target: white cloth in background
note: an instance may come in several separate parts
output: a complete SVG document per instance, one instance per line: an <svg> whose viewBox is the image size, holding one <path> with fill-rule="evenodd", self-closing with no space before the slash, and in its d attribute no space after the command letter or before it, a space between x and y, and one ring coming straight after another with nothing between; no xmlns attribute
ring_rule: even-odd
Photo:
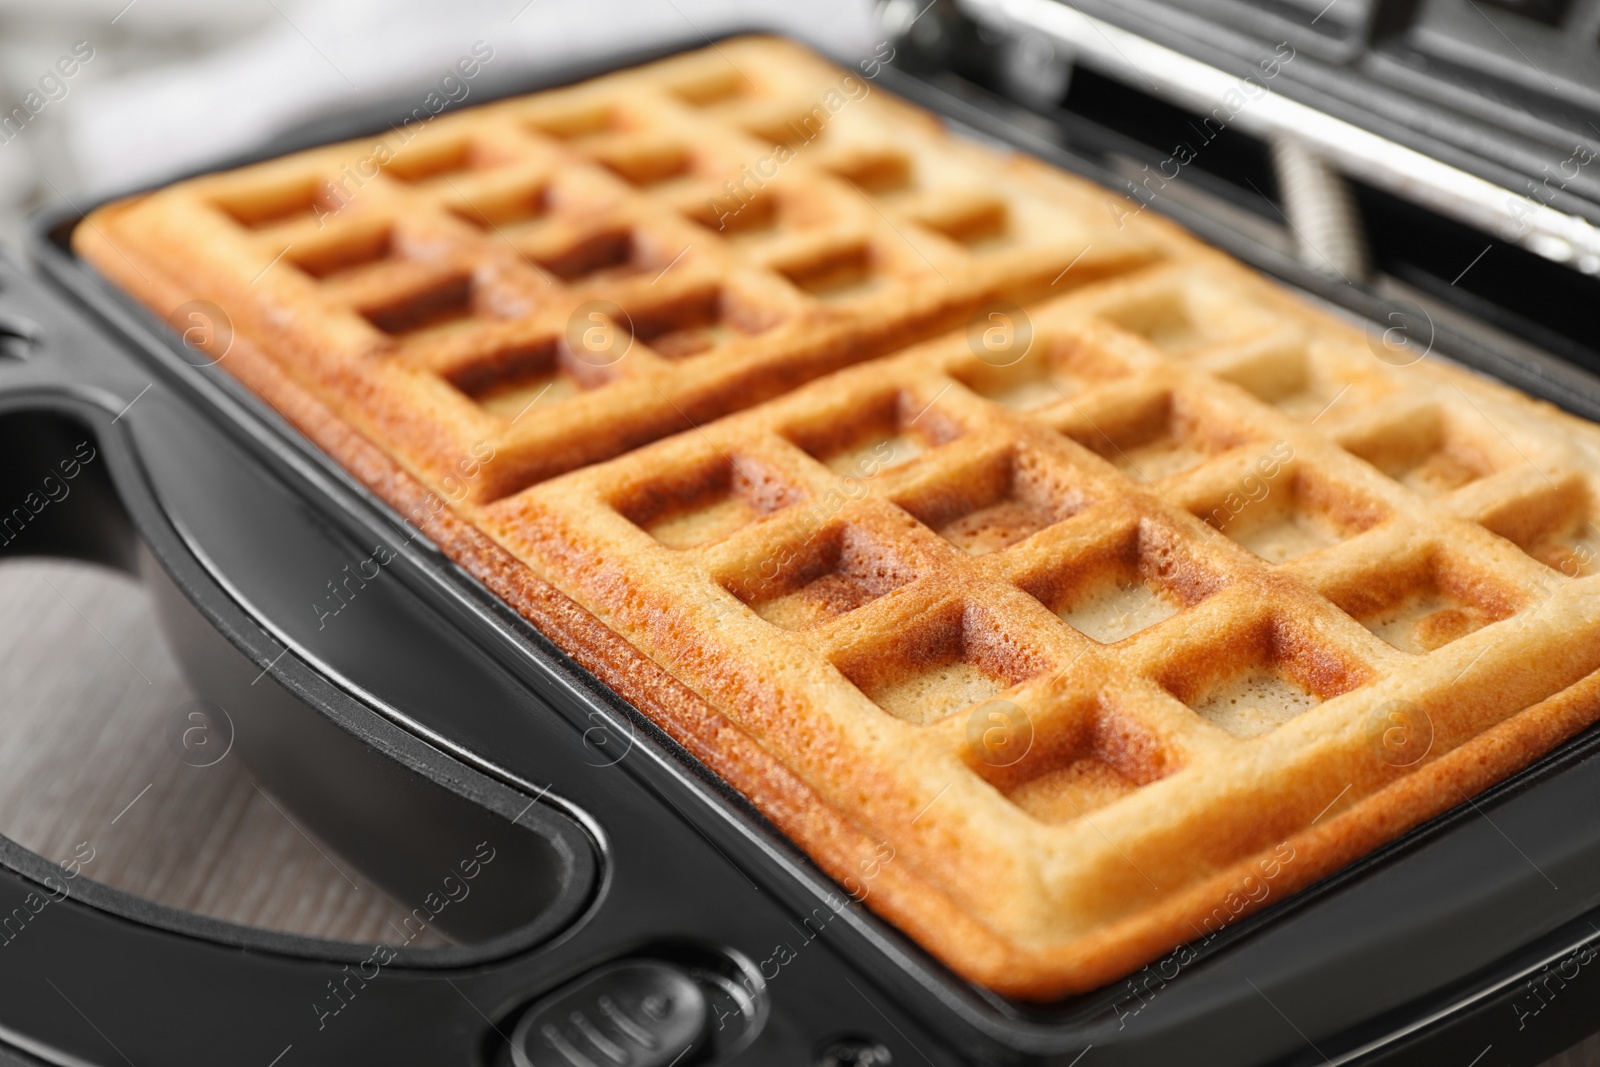
<svg viewBox="0 0 1600 1067"><path fill-rule="evenodd" d="M761 0L452 0L447 4L408 0L346 0L335 5L275 0L275 15L258 33L202 58L85 85L67 116L66 138L83 184L93 193L151 181L240 152L299 121L416 90L419 100L476 41L486 41L495 51L483 82L536 75L540 67L598 59L615 52L673 41L696 42L747 27L782 31L846 55L869 50L873 31L870 0L812 0L803 4Z"/></svg>

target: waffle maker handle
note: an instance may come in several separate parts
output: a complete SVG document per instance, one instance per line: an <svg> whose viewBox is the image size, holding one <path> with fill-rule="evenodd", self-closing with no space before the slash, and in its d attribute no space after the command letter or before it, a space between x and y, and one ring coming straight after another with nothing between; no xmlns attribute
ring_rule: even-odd
<svg viewBox="0 0 1600 1067"><path fill-rule="evenodd" d="M129 436L79 398L0 390L0 445L8 458L0 493L22 505L0 553L81 560L121 570L149 586L169 643L206 700L187 713L196 724L174 735L175 773L196 773L269 734L266 746L303 743L298 772L314 779L334 761L341 781L384 802L383 819L349 816L343 832L388 835L367 853L375 880L419 905L385 944L349 945L245 928L146 901L93 881L93 840L56 863L0 837L0 1041L52 1062L359 1062L363 1049L392 1062L460 1061L467 1053L460 1038L483 1027L473 1003L502 1015L507 1005L475 992L500 958L531 948L570 927L591 908L598 886L596 841L577 818L458 766L450 787L405 766L405 752L382 753L350 734L298 737L294 670L266 677L243 655L195 602L220 591L181 587L200 577L172 527L148 521L160 511L140 486ZM463 944L432 952L407 946L425 928L443 930ZM449 988L442 966L476 964L476 973ZM269 732L260 728L263 716L279 720ZM422 870L436 883L424 890Z"/></svg>

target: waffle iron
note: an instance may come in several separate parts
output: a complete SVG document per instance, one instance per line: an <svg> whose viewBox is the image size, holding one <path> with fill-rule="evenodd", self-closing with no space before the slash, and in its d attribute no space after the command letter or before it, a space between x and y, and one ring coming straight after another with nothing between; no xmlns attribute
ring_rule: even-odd
<svg viewBox="0 0 1600 1067"><path fill-rule="evenodd" d="M298 819L454 945L410 948L407 930L374 947L236 927L107 889L0 837L0 1064L328 1064L617 1065L1149 1064L1538 1063L1594 1030L1600 1007L1600 727L1577 736L1530 768L1310 889L1099 991L1051 1005L1015 1004L962 981L863 906L871 884L836 885L715 776L569 659L207 357L72 256L67 235L90 205L77 203L35 217L25 266L0 262L0 524L17 517L3 552L84 560L134 574L149 587L166 637L215 731ZM1248 179L1263 150L1241 137L1195 178L1198 197L1161 197L1151 204L1211 242L1377 331L1402 327L1416 344L1594 420L1600 413L1591 324L1546 321L1537 348L1517 326L1554 294L1595 301L1596 282L1510 233L1486 234L1450 212L1374 184L1356 188L1361 207L1394 222L1372 246L1376 282L1350 283L1308 266L1240 213L1276 211L1270 177ZM1071 50L1028 3L939 5L907 19L877 50L875 84L941 114L968 135L1008 144L1120 189L1127 159L1161 149L1131 134L1171 117L1172 97L1130 88L1124 129L1098 123L1091 109L1120 84L1086 64L1053 94L1014 82L1016 50L1047 44L1056 62ZM1482 243L1545 282L1536 296L1429 288L1439 242ZM252 155L252 160L385 127L399 105L306 127ZM699 37L501 88L529 92L704 44ZM330 622L306 606L378 555L384 564ZM35 510L39 486L72 463L74 492ZM1408 259L1394 226L1420 239Z"/></svg>

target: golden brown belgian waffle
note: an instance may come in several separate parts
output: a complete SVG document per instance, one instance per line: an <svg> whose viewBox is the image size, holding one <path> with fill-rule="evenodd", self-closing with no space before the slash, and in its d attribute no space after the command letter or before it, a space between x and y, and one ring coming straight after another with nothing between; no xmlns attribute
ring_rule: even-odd
<svg viewBox="0 0 1600 1067"><path fill-rule="evenodd" d="M1507 775L1600 714L1600 610L1593 517L1600 430L1430 358L1402 368L1378 359L1360 331L1313 310L1166 224L1040 164L953 140L929 117L786 43L749 38L587 83L437 119L406 141L354 142L186 182L98 210L75 234L80 252L164 315L197 298L225 308L234 334L223 363L426 530L444 549L730 781L850 889L965 976L1005 993L1040 999L1094 987L1297 889Z"/></svg>

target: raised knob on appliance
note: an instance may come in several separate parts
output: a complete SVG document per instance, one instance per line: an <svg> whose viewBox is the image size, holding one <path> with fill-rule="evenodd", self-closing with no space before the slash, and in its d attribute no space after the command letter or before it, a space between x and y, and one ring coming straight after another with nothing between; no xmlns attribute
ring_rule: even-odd
<svg viewBox="0 0 1600 1067"><path fill-rule="evenodd" d="M709 1016L707 1000L699 985L681 969L660 961L627 961L598 967L537 1001L524 1011L510 1039L516 1067L685 1067L695 1061L695 1052L706 1044Z"/></svg>

